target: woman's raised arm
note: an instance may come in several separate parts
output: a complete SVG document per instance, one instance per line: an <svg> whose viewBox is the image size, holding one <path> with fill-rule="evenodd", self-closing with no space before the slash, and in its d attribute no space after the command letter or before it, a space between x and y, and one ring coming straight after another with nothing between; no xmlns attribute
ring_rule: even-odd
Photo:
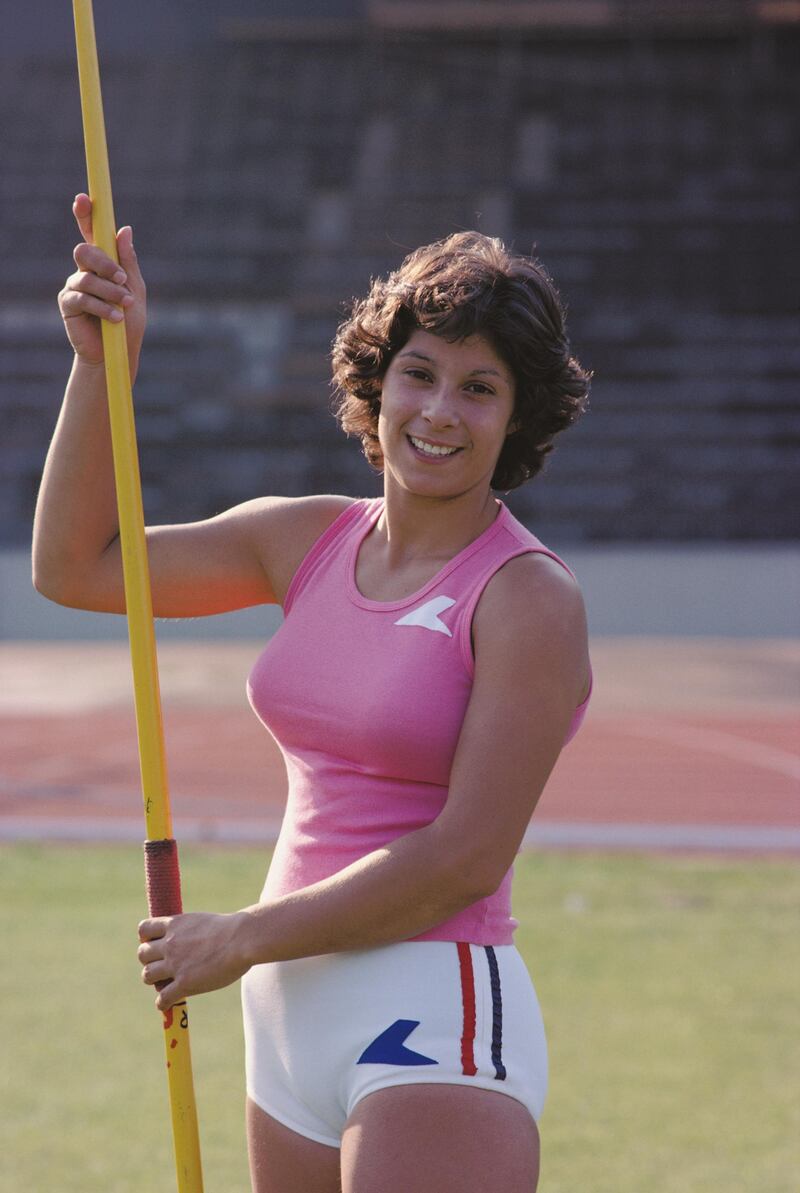
<svg viewBox="0 0 800 1193"><path fill-rule="evenodd" d="M56 603L94 611L124 613L125 602L100 320L125 318L131 376L135 379L146 321L146 290L128 227L120 230L117 237L119 265L92 243L91 204L87 195L78 195L72 208L84 239L73 252L78 271L69 277L59 296L59 307L75 356L56 430L47 456L34 521L33 546L33 582L38 591ZM158 617L193 617L228 611L256 604L280 602L296 567L315 540L350 501L348 497L321 496L296 499L266 497L247 502L212 518L188 524L151 527L146 530L154 615Z"/></svg>

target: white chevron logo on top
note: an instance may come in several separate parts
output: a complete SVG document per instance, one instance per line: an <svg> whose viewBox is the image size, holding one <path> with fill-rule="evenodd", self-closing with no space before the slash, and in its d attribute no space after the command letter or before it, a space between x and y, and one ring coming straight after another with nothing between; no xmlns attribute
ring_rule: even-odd
<svg viewBox="0 0 800 1193"><path fill-rule="evenodd" d="M439 614L452 606L456 603L455 599L445 596L438 596L428 601L395 622L394 625L404 625L419 626L433 631L440 632L452 638L452 633L445 623L439 619Z"/></svg>

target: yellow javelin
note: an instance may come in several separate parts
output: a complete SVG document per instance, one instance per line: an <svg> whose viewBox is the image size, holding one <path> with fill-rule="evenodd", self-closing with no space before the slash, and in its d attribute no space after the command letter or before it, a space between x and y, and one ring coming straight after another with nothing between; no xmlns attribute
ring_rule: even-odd
<svg viewBox="0 0 800 1193"><path fill-rule="evenodd" d="M151 916L179 914L182 910L176 845L172 836L153 617L127 347L124 321L115 325L103 319L102 328L133 679L147 839L145 849L148 895ZM94 242L117 261L116 232L91 0L73 0L73 5L89 191ZM164 1014L164 1032L178 1187L179 1193L202 1193L203 1186L193 1085L187 1009L184 1001Z"/></svg>

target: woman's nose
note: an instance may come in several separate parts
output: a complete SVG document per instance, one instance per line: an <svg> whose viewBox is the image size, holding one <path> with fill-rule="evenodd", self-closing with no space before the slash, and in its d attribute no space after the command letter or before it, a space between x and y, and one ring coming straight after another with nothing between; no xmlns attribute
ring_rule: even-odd
<svg viewBox="0 0 800 1193"><path fill-rule="evenodd" d="M457 413L453 396L445 385L432 387L426 394L422 409L422 416L431 424L437 426L453 425L457 420Z"/></svg>

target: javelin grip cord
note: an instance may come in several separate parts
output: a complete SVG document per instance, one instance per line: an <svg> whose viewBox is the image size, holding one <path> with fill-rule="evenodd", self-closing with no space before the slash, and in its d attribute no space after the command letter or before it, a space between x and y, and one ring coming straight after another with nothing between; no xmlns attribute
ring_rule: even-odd
<svg viewBox="0 0 800 1193"><path fill-rule="evenodd" d="M177 843L173 838L163 840L148 840L144 844L146 889L150 915L154 917L178 915L182 913L182 904Z"/></svg>
<svg viewBox="0 0 800 1193"><path fill-rule="evenodd" d="M144 853L146 888L149 912L152 917L169 916L182 914L182 902L177 842L173 839L144 841ZM169 983L165 980L155 983L156 989L160 990Z"/></svg>

